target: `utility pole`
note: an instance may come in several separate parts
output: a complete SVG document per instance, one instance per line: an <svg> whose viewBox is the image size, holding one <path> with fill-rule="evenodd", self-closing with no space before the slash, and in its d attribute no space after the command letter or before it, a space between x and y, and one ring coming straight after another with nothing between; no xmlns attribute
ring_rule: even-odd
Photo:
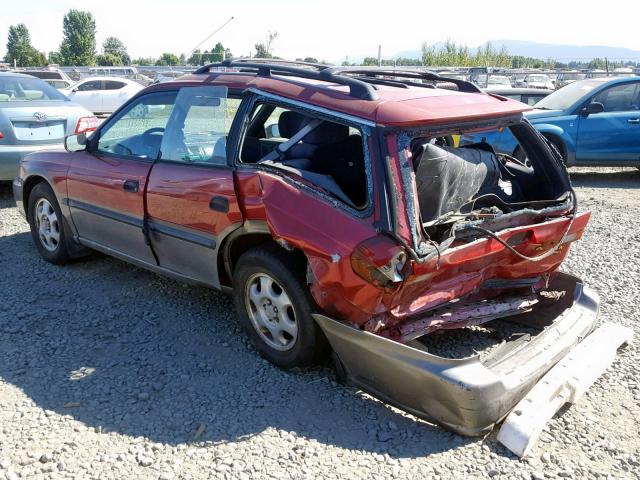
<svg viewBox="0 0 640 480"><path fill-rule="evenodd" d="M381 45L379 45L378 48L378 66L381 66L381 60L382 62L381 55Z"/></svg>

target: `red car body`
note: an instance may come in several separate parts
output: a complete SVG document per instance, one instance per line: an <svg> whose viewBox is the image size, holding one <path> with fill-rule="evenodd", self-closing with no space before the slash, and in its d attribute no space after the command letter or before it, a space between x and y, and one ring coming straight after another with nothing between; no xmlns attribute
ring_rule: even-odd
<svg viewBox="0 0 640 480"><path fill-rule="evenodd" d="M531 210L525 220L515 216L490 235L481 234L440 245L426 235L418 206L414 174L408 167L414 155L407 140L425 131L432 137L519 124L528 105L492 95L410 85L400 88L381 79L372 100L350 96L349 86L329 81L257 72L205 72L149 87L137 96L203 86L222 86L242 101L227 140L228 165L215 166L163 161L145 161L86 151L33 154L24 160L13 188L18 205L25 212L31 190L42 181L52 186L72 237L82 246L97 249L161 273L218 288L234 287L234 265L244 251L269 241L302 255L307 263L307 285L319 312L317 318L352 380L381 397L465 434L481 434L506 414L521 394L593 327L598 302L571 340L534 371L522 376L520 386L510 390L507 399L486 393L484 383L477 400L457 408L448 406L460 388L472 397L473 387L459 379L437 380L450 387L434 387L436 399L416 400L416 394L388 382L380 385L381 374L346 362L352 351L371 351L366 335L343 345L344 335L327 323L330 319L377 337L374 342L391 341L374 354L379 361L388 346L391 357L405 347L398 341L402 325L423 319L439 308L459 301L487 301L520 289L524 280L537 292L551 284L571 242L581 238L590 214L576 214L572 197L552 209ZM237 161L242 144L242 117L249 118L250 104L265 99L362 128L367 162L368 205L360 210L346 206L306 180ZM553 173L538 182L540 190L571 189L563 167L552 165ZM458 327L475 323L473 319L453 319L451 325ZM435 362L454 371L461 365L442 359ZM407 380L395 370L391 376ZM551 158L552 150L539 151ZM572 286L566 298L574 299ZM547 257L530 260L546 252Z"/></svg>

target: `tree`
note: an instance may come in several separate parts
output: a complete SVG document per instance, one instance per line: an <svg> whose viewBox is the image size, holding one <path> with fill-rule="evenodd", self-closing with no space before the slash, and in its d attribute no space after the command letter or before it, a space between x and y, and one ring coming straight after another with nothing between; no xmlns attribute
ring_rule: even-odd
<svg viewBox="0 0 640 480"><path fill-rule="evenodd" d="M79 65L87 66L95 64L96 44L95 33L96 35L96 24L91 13L72 9L64 16L63 23L63 40L60 47L60 53L62 57L64 65Z"/></svg>
<svg viewBox="0 0 640 480"><path fill-rule="evenodd" d="M115 37L111 36L106 39L103 43L103 52L105 56L112 55L120 59L118 65L129 65L131 62L130 57L125 46L122 41Z"/></svg>
<svg viewBox="0 0 640 480"><path fill-rule="evenodd" d="M30 34L26 26L22 23L9 27L9 32L6 46L7 50L4 61L13 64L15 60L16 65L21 67L32 66L44 66L48 63L45 55L34 48L31 44Z"/></svg>
<svg viewBox="0 0 640 480"><path fill-rule="evenodd" d="M125 65L121 57L115 54L111 53L104 53L106 54L101 54L96 57L96 61L97 65L102 66L120 66Z"/></svg>
<svg viewBox="0 0 640 480"><path fill-rule="evenodd" d="M179 58L174 54L165 52L161 56L155 63L156 66L174 66L179 64L180 62Z"/></svg>
<svg viewBox="0 0 640 480"><path fill-rule="evenodd" d="M53 51L49 53L48 58L48 63L53 64L58 64L58 65L63 63L63 59L61 55L58 51Z"/></svg>
<svg viewBox="0 0 640 480"><path fill-rule="evenodd" d="M302 60L305 62L312 63L318 63L318 60L316 58L312 57L306 57Z"/></svg>
<svg viewBox="0 0 640 480"><path fill-rule="evenodd" d="M269 32L267 37L267 41L263 43L259 43L255 44L256 53L255 56L257 58L273 58L271 51L271 46L278 34L277 32Z"/></svg>
<svg viewBox="0 0 640 480"><path fill-rule="evenodd" d="M154 58L150 57L139 57L135 59L133 59L131 63L137 65L143 65L147 66L154 65L156 60Z"/></svg>

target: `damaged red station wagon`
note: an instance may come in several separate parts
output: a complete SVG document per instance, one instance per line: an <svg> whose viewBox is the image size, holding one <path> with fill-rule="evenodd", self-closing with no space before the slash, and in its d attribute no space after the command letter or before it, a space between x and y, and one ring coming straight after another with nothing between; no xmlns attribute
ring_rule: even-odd
<svg viewBox="0 0 640 480"><path fill-rule="evenodd" d="M523 117L524 104L481 92L471 83L423 73L246 59L206 66L177 81L150 86L118 110L92 134L67 137L66 152L41 152L25 157L14 185L15 200L28 219L37 249L44 259L60 265L93 249L178 279L232 292L239 320L262 356L282 368L310 365L332 351L339 374L377 397L462 434L483 435L508 414L533 386L594 328L599 298L576 278L558 271L570 244L581 237L590 214L578 214L576 198L559 155ZM514 321L522 329L500 342L486 357L446 358L430 352L438 331L479 325ZM526 154L526 161L495 153L486 142L457 148L453 139L462 133L509 128Z"/></svg>

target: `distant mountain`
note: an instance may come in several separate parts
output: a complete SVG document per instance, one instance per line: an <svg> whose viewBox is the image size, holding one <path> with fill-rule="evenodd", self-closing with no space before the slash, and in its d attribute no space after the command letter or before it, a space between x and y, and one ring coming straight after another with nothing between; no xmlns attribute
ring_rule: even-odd
<svg viewBox="0 0 640 480"><path fill-rule="evenodd" d="M512 40L491 40L492 45L497 48L501 48L504 45L511 55L519 55L543 59L551 58L565 63L574 60L589 60L595 58L607 58L611 60L622 61L631 61L640 62L640 51L620 47L598 46L585 46L569 45L549 44L526 41ZM391 56L385 56L385 58L421 58L422 54L421 50L406 50ZM444 42L439 42L433 45L437 48L442 46ZM469 47L473 54L479 47Z"/></svg>

